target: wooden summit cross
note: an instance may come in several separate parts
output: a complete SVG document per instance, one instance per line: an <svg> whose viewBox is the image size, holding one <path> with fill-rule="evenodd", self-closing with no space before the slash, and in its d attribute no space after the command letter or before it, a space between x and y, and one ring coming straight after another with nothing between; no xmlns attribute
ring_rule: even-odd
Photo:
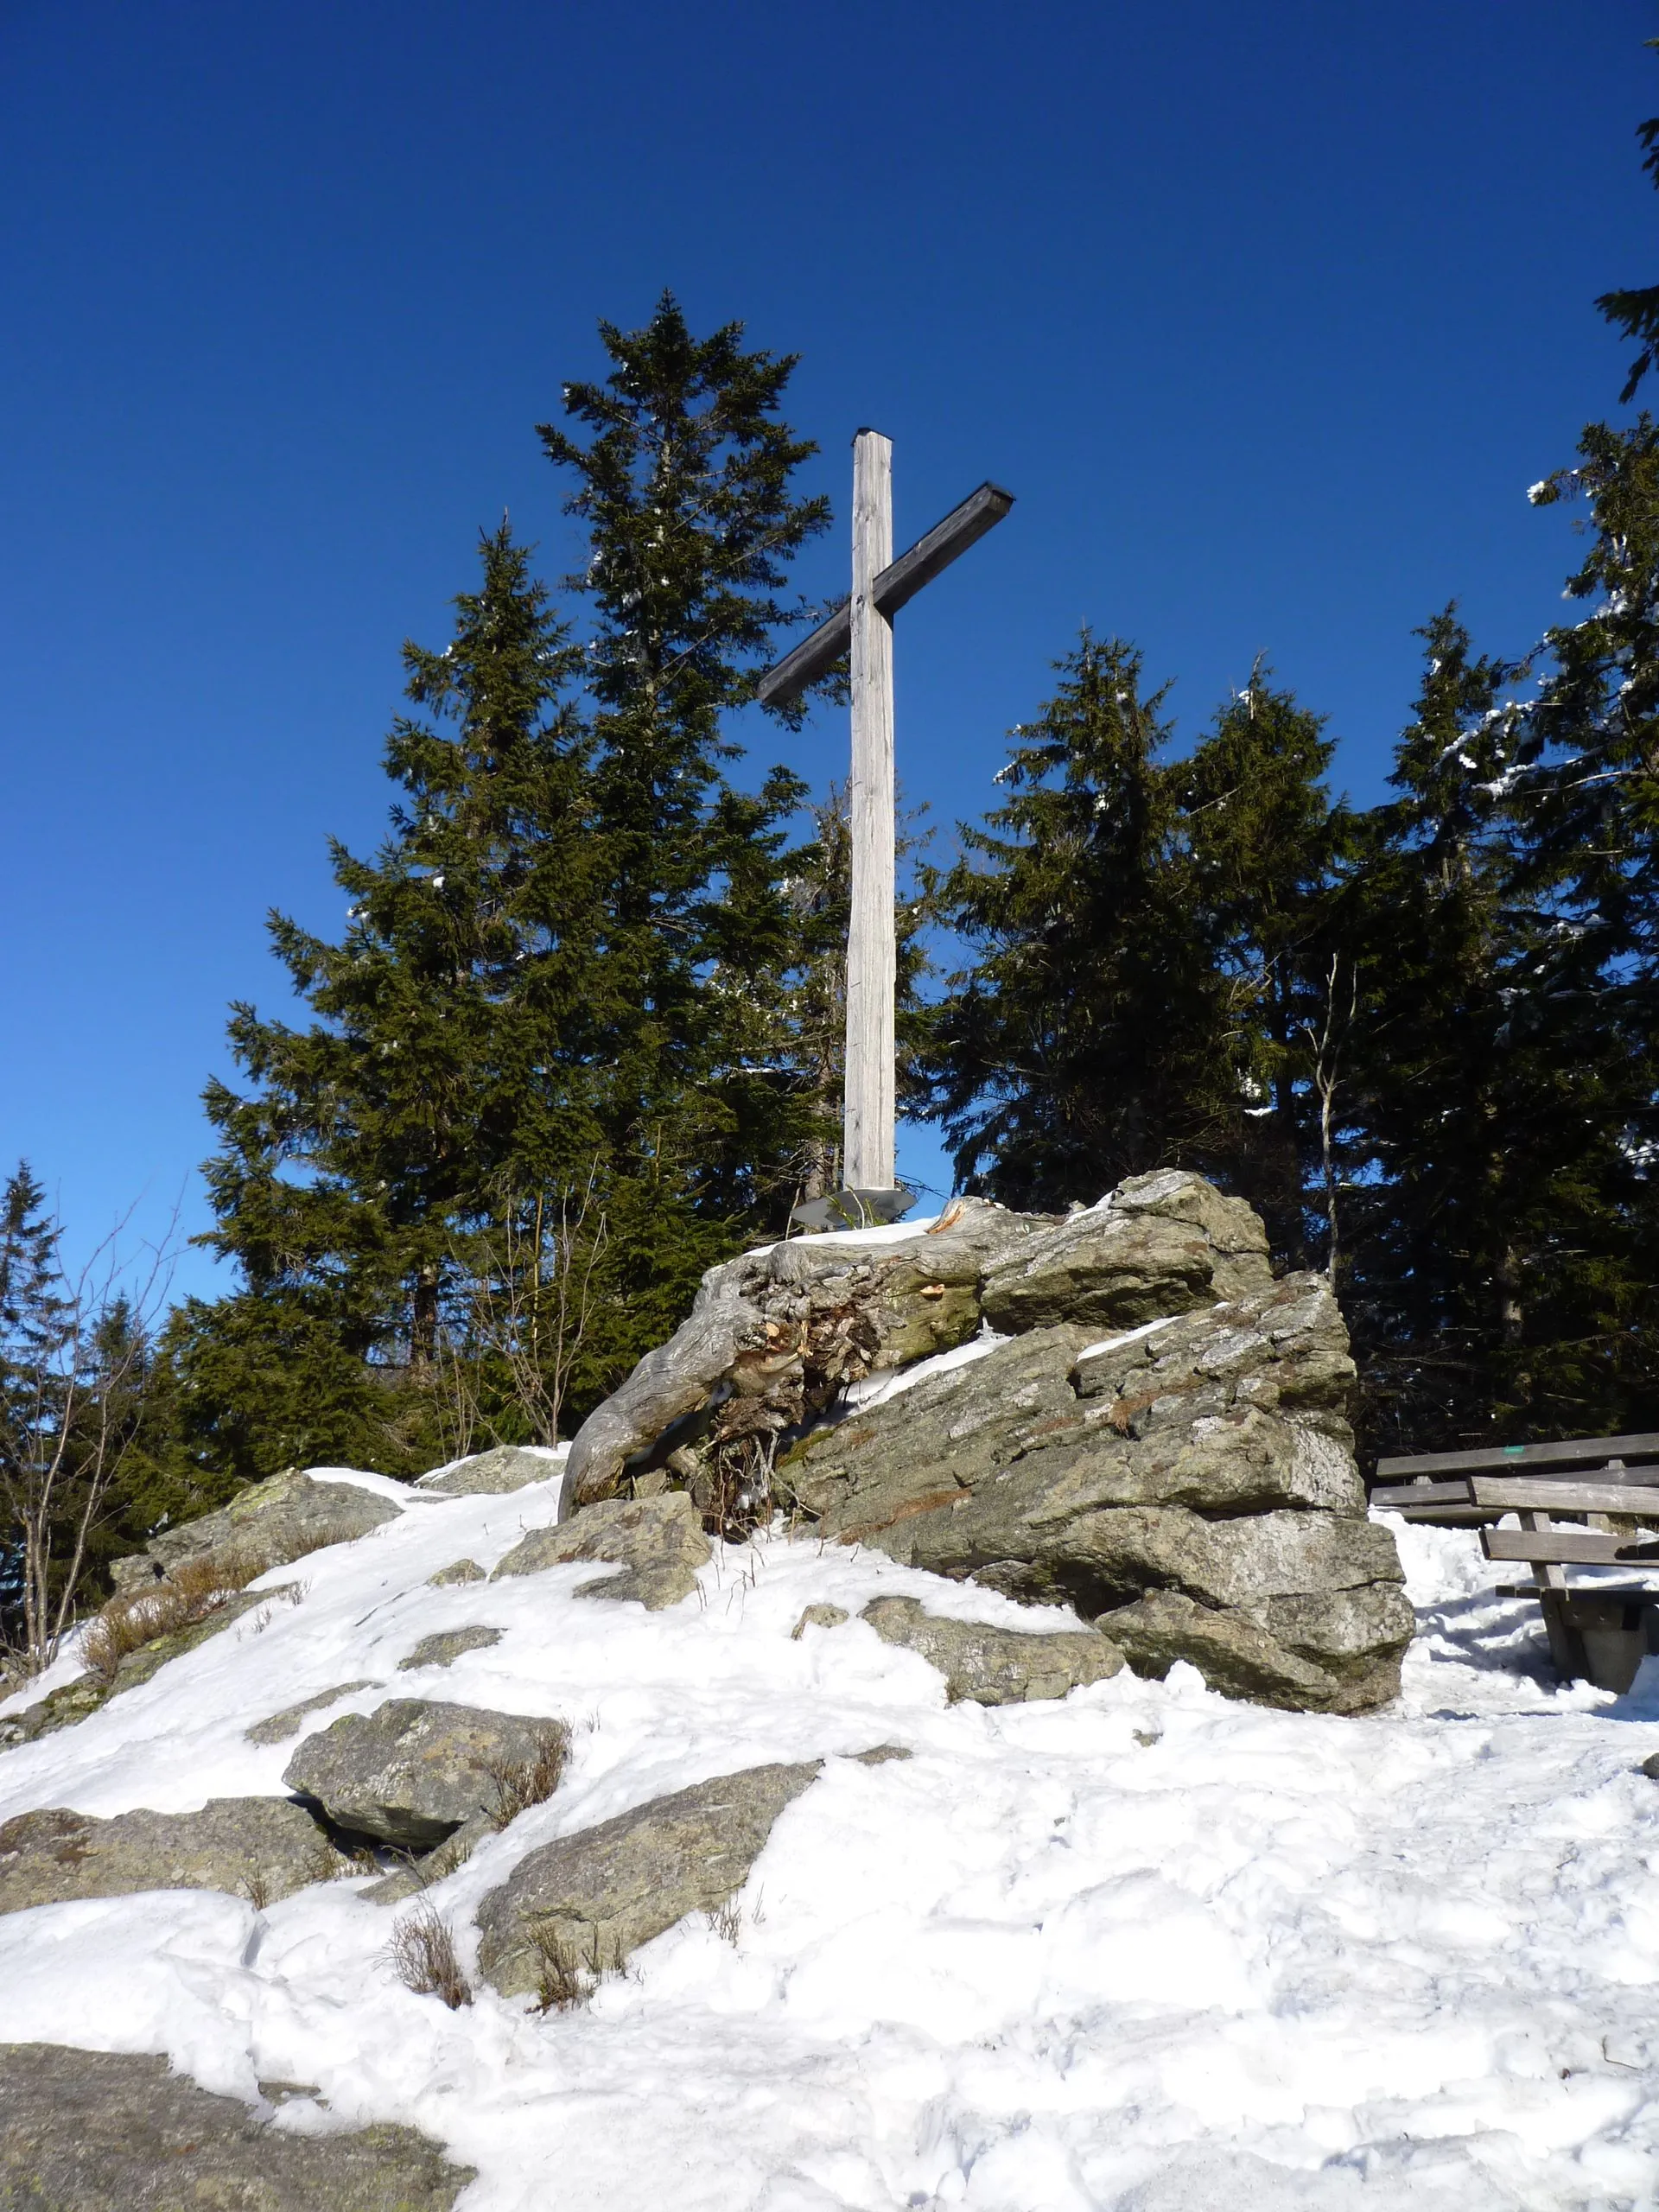
<svg viewBox="0 0 1659 2212"><path fill-rule="evenodd" d="M1014 495L985 482L895 562L893 556L891 440L866 428L854 437L852 595L760 680L756 695L764 704L787 703L850 651L851 747L851 906L847 965L842 1176L845 1187L838 1195L797 1208L793 1218L809 1227L899 1219L914 1199L896 1185L894 1005L896 987L894 765L892 619L898 610L1008 513Z"/></svg>

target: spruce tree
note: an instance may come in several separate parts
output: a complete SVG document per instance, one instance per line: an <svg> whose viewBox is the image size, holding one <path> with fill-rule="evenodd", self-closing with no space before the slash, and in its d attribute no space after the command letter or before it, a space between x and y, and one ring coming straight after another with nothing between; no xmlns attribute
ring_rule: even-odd
<svg viewBox="0 0 1659 2212"><path fill-rule="evenodd" d="M658 1297L636 1286L641 1351L678 1306L695 1272L728 1251L740 1230L780 1219L813 1116L790 1064L788 982L801 950L787 887L785 819L806 795L798 779L775 768L752 795L733 788L724 772L738 749L722 732L721 716L750 701L778 632L810 611L782 597L790 558L829 521L827 500L794 497L791 479L816 448L782 422L779 406L796 359L743 350L741 324L696 340L670 294L641 331L600 326L612 367L604 382L567 385L563 413L574 429L540 426L548 457L578 480L566 507L587 526L592 556L566 583L589 601L594 623L586 664L596 760L591 804L607 865L605 937L609 989L596 1010L607 1038L606 1137L639 1211L624 1236L658 1255Z"/></svg>
<svg viewBox="0 0 1659 2212"><path fill-rule="evenodd" d="M1352 966L1342 950L1338 905L1343 861L1352 835L1347 810L1332 805L1324 784L1335 748L1322 724L1258 664L1245 688L1226 702L1178 777L1181 836L1191 861L1192 906L1185 925L1198 935L1212 982L1224 995L1228 1053L1236 1105L1186 1157L1207 1164L1262 1211L1276 1255L1296 1268L1325 1259L1317 1222L1326 1166L1318 1080L1321 1069L1330 1076L1351 997Z"/></svg>
<svg viewBox="0 0 1659 2212"><path fill-rule="evenodd" d="M1143 697L1141 656L1122 639L1097 640L1087 631L1057 667L1060 683L1036 721L1016 728L1011 759L998 778L1010 794L981 827L961 827L964 856L938 885L939 911L976 956L938 1012L935 1036L936 1109L953 1147L960 1185L1020 1206L1048 1209L1093 1199L1122 1178L1218 1147L1236 1108L1224 998L1193 917L1193 877L1184 855L1177 779L1161 757L1171 733L1161 715L1165 690Z"/></svg>
<svg viewBox="0 0 1659 2212"><path fill-rule="evenodd" d="M333 1456L397 1472L428 1452L445 1278L457 1233L521 1178L576 1173L601 1144L598 1114L581 1071L598 1063L603 1042L592 1007L596 867L587 804L592 743L567 692L581 659L506 524L482 541L480 588L458 598L454 638L442 652L406 646L407 695L432 718L399 717L386 743L386 770L403 792L386 843L372 861L334 847L334 879L352 901L343 937L333 944L274 914L272 943L315 1018L302 1029L235 1007L230 1039L250 1088L210 1084L205 1099L222 1145L207 1171L218 1223L205 1241L238 1266L244 1284L229 1300L188 1306L175 1341L197 1450L249 1473Z"/></svg>
<svg viewBox="0 0 1659 2212"><path fill-rule="evenodd" d="M1517 1256L1539 1141L1539 1086L1549 1086L1547 1057L1511 1015L1514 989L1528 956L1526 917L1511 899L1510 826L1501 801L1516 756L1519 709L1505 695L1523 671L1478 654L1452 607L1426 624L1424 678L1390 778L1396 797L1365 817L1347 939L1361 989L1351 1054L1355 1111L1347 1266L1339 1281L1362 1371L1360 1428L1379 1452L1454 1448L1488 1433L1498 1404L1497 1366L1518 1335Z"/></svg>
<svg viewBox="0 0 1659 2212"><path fill-rule="evenodd" d="M456 1441L457 1363L466 1365L464 1427L540 1436L556 1402L576 1417L677 1322L702 1270L755 1230L780 1224L817 1109L791 1037L792 992L804 956L785 825L804 787L776 770L751 794L733 786L722 715L747 700L776 631L812 611L779 598L787 559L827 517L823 502L793 499L789 479L810 450L778 417L792 361L743 351L737 325L697 341L669 298L643 332L601 328L613 367L605 384L567 386L566 414L588 438L544 427L547 451L580 480L568 506L588 529L590 558L569 586L590 602L590 635L576 643L505 526L484 541L480 588L460 598L454 638L442 652L405 648L413 716L394 725L385 763L402 794L387 843L372 861L335 849L335 877L353 903L338 943L273 917L274 944L315 1018L299 1028L236 1007L231 1040L246 1084L208 1089L221 1149L207 1172L219 1224L207 1239L243 1272L235 1296L187 1309L170 1340L196 1459L252 1473L324 1457L409 1472ZM577 1240L586 1293L580 1344L556 1350L557 1388L514 1393L515 1347L540 1339L539 1305Z"/></svg>

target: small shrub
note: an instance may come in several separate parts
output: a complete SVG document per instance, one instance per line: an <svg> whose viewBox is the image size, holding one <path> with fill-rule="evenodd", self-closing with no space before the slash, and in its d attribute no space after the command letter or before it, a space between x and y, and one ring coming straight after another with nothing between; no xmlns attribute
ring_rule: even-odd
<svg viewBox="0 0 1659 2212"><path fill-rule="evenodd" d="M480 1760L480 1768L493 1786L493 1800L486 1809L493 1826L499 1831L507 1826L518 1814L551 1797L559 1784L569 1754L570 1734L563 1722L548 1723L533 1758L518 1762L495 1756Z"/></svg>
<svg viewBox="0 0 1659 2212"><path fill-rule="evenodd" d="M452 2011L471 2004L474 1993L461 1967L449 1926L429 1902L423 1900L394 1925L388 1948L392 1965L404 1986L415 1993L436 1994Z"/></svg>

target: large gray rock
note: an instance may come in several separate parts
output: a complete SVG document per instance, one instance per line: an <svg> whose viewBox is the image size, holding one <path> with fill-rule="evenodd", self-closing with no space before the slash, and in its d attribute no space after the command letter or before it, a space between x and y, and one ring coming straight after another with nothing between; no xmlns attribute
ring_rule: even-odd
<svg viewBox="0 0 1659 2212"><path fill-rule="evenodd" d="M226 1507L161 1533L139 1554L115 1561L111 1572L118 1592L135 1591L186 1561L211 1552L235 1554L258 1564L256 1572L283 1565L336 1543L354 1540L398 1516L399 1506L356 1484L303 1472L268 1478L251 1484Z"/></svg>
<svg viewBox="0 0 1659 2212"><path fill-rule="evenodd" d="M989 1267L982 1295L985 1319L998 1331L1023 1331L1065 1321L1120 1329L1266 1287L1272 1280L1265 1230L1248 1204L1223 1196L1203 1179L1178 1170L1128 1179L1102 1202L1039 1231Z"/></svg>
<svg viewBox="0 0 1659 2212"><path fill-rule="evenodd" d="M698 1511L686 1494L677 1492L651 1497L606 1500L582 1510L557 1526L531 1531L500 1560L492 1579L521 1576L574 1561L590 1561L623 1569L579 1585L575 1595L621 1601L636 1600L652 1611L677 1604L696 1588L697 1571L713 1556Z"/></svg>
<svg viewBox="0 0 1659 2212"><path fill-rule="evenodd" d="M416 1487L423 1493L448 1497L510 1493L531 1484L563 1478L563 1461L529 1448L500 1446L465 1459L455 1465L421 1478Z"/></svg>
<svg viewBox="0 0 1659 2212"><path fill-rule="evenodd" d="M0 1914L50 1903L183 1888L226 1891L262 1905L340 1872L350 1866L305 1809L285 1798L213 1799L197 1811L171 1815L141 1809L103 1820L60 1807L27 1813L0 1825Z"/></svg>
<svg viewBox="0 0 1659 2212"><path fill-rule="evenodd" d="M873 1371L895 1369L967 1341L980 1326L980 1283L988 1266L1045 1224L980 1200L960 1200L931 1229L887 1245L856 1244L826 1237L794 1238L716 1267L704 1276L690 1315L672 1338L644 1357L620 1389L589 1416L571 1446L562 1497L563 1515L613 1493L637 1461L711 1411L716 1438L780 1433L823 1408L847 1382Z"/></svg>
<svg viewBox="0 0 1659 2212"><path fill-rule="evenodd" d="M440 2147L407 2127L385 2125L319 2135L271 2130L270 2111L206 2092L155 2056L93 2052L37 2044L0 2045L0 2205L21 2212L448 2212L475 2171L448 2163Z"/></svg>
<svg viewBox="0 0 1659 2212"><path fill-rule="evenodd" d="M418 1853L435 1849L474 1814L490 1808L503 1766L531 1766L555 1738L563 1741L563 1725L551 1720L420 1699L388 1700L368 1715L347 1715L302 1742L283 1773L284 1786L318 1803L338 1827Z"/></svg>
<svg viewBox="0 0 1659 2212"><path fill-rule="evenodd" d="M1123 1653L1103 1635L1092 1631L1025 1631L931 1615L917 1599L893 1597L873 1600L860 1615L885 1642L916 1651L944 1676L948 1701L969 1700L989 1706L1063 1698L1074 1688L1116 1675L1124 1664Z"/></svg>
<svg viewBox="0 0 1659 2212"><path fill-rule="evenodd" d="M479 1909L480 1970L505 1996L537 1992L550 1959L569 1969L609 1970L693 1910L716 1910L742 1885L784 1808L809 1787L822 1768L815 1764L765 1765L728 1775L650 1802L592 1828L531 1852L502 1886L486 1894Z"/></svg>
<svg viewBox="0 0 1659 2212"><path fill-rule="evenodd" d="M1108 1632L1142 1671L1161 1671L1185 1656L1230 1693L1322 1709L1359 1710L1393 1696L1413 1621L1391 1536L1370 1522L1342 1409L1353 1371L1341 1317L1322 1277L1298 1276L1102 1340L1078 1323L1060 1323L1015 1337L969 1363L919 1381L901 1395L811 1433L779 1465L779 1484L829 1537L875 1547L906 1563L957 1579L969 1576L1027 1601L1071 1601L1091 1618L1109 1613ZM1123 1616L1152 1592L1186 1601Z"/></svg>

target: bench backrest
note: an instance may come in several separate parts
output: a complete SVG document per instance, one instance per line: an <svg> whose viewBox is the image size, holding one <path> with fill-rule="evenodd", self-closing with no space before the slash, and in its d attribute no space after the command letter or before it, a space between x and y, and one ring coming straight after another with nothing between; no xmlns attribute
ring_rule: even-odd
<svg viewBox="0 0 1659 2212"><path fill-rule="evenodd" d="M1616 1460L1627 1468L1642 1467L1649 1471L1659 1465L1659 1434L1649 1433L1566 1440L1533 1445L1492 1446L1467 1452L1384 1458L1376 1462L1376 1480L1400 1482L1434 1477L1482 1474L1566 1472L1603 1469Z"/></svg>

